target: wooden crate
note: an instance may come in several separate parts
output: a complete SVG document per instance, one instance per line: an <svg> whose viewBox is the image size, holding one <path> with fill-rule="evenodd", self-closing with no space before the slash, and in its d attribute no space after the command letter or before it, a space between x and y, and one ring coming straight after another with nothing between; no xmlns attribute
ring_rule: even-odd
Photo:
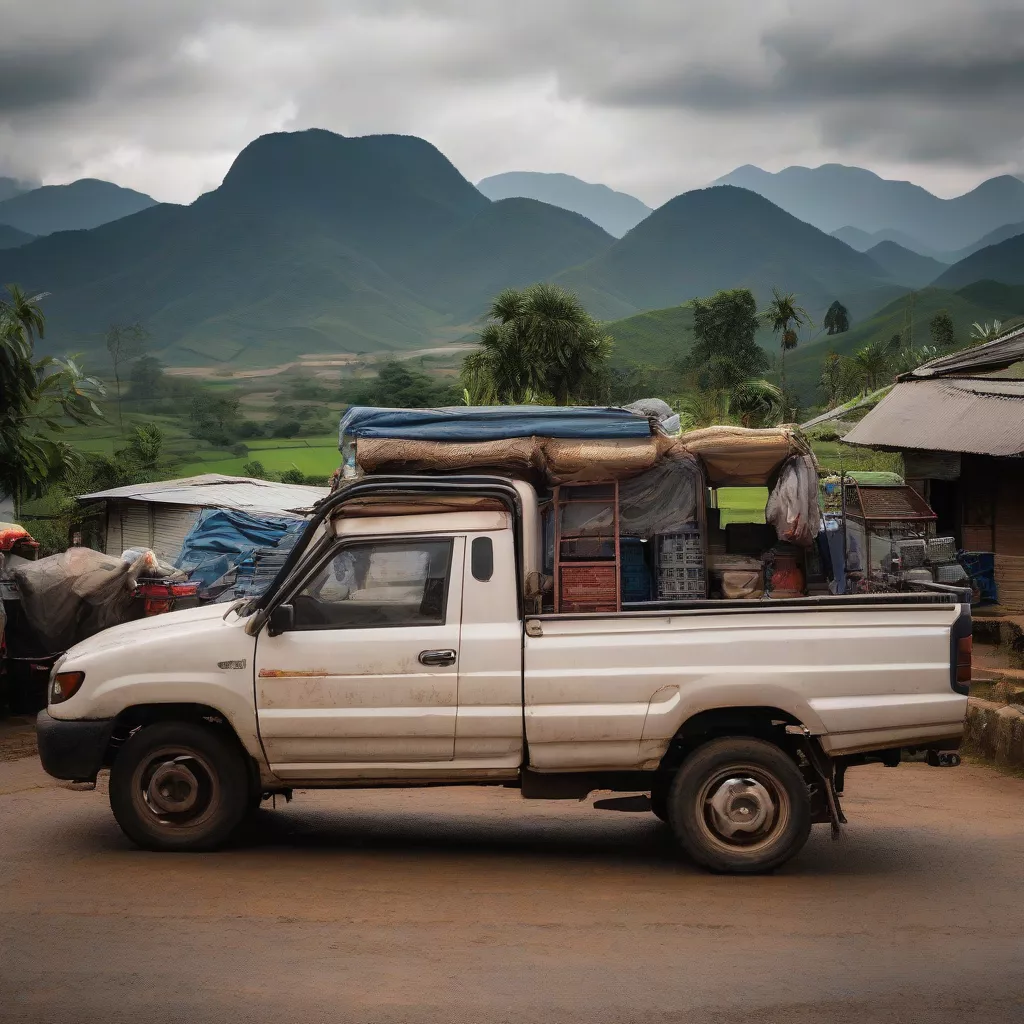
<svg viewBox="0 0 1024 1024"><path fill-rule="evenodd" d="M618 567L616 563L610 563L603 565L576 565L567 562L561 566L560 583L560 603L563 610L578 610L576 606L610 606L614 611L617 600Z"/></svg>

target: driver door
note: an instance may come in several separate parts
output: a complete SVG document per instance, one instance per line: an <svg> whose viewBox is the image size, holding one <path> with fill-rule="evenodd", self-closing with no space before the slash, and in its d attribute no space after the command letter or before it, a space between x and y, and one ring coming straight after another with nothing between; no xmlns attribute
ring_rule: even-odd
<svg viewBox="0 0 1024 1024"><path fill-rule="evenodd" d="M295 626L275 637L262 630L257 641L255 671L256 703L261 740L271 769L282 778L325 778L358 776L361 765L372 775L374 767L427 765L453 759L458 701L458 675L464 547L463 537L353 539L337 543L290 598Z"/></svg>

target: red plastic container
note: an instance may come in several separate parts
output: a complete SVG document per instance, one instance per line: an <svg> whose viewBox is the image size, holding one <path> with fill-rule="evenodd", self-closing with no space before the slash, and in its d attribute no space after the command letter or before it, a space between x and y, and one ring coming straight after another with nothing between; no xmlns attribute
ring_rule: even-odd
<svg viewBox="0 0 1024 1024"><path fill-rule="evenodd" d="M139 583L134 594L144 600L144 614L148 616L173 611L179 599L196 598L199 588L199 582L174 583L151 581Z"/></svg>

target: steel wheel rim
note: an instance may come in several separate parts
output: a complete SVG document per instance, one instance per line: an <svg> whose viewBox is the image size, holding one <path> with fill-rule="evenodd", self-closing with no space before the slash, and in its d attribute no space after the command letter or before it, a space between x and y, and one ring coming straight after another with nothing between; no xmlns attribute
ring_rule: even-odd
<svg viewBox="0 0 1024 1024"><path fill-rule="evenodd" d="M699 828L707 840L720 849L732 853L759 853L772 844L785 830L791 818L791 807L789 797L783 785L772 773L759 766L741 763L720 768L701 786L696 799L696 817Z"/></svg>
<svg viewBox="0 0 1024 1024"><path fill-rule="evenodd" d="M216 772L205 755L192 748L181 745L170 745L152 752L136 767L132 780L132 798L143 817L165 830L184 831L201 827L215 815L221 803L221 786Z"/></svg>

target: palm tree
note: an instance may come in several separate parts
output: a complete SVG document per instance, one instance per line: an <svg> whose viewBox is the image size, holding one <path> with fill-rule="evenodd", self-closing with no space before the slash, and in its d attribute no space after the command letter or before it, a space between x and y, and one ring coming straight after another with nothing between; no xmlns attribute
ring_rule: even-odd
<svg viewBox="0 0 1024 1024"><path fill-rule="evenodd" d="M676 402L682 422L691 429L713 425L736 424L747 427L759 427L777 424L781 420L784 404L783 391L776 385L764 379L747 379L727 388L701 388L695 387Z"/></svg>
<svg viewBox="0 0 1024 1024"><path fill-rule="evenodd" d="M8 287L9 300L0 299L0 426L0 495L11 495L17 505L45 482L62 477L80 463L80 456L70 445L53 437L64 429L63 418L82 423L102 414L92 398L103 393L102 383L92 377L87 377L74 359L34 358L34 339L43 336L45 320L37 302L42 296L29 297L19 287Z"/></svg>
<svg viewBox="0 0 1024 1024"><path fill-rule="evenodd" d="M876 389L878 379L892 368L894 356L893 349L893 341L898 341L900 336L896 335L887 342L875 341L857 351L851 358L862 383L864 390L869 393Z"/></svg>
<svg viewBox="0 0 1024 1024"><path fill-rule="evenodd" d="M797 296L792 293L783 294L777 289L773 288L773 299L761 315L769 324L773 332L780 337L781 361L781 378L783 391L785 387L785 352L794 349L798 343L797 327L814 325L807 311L797 304Z"/></svg>
<svg viewBox="0 0 1024 1024"><path fill-rule="evenodd" d="M1002 321L995 320L990 323L986 322L982 324L977 322L973 322L970 337L972 346L988 342L994 340L1000 336L1002 332L1003 326Z"/></svg>
<svg viewBox="0 0 1024 1024"><path fill-rule="evenodd" d="M488 321L480 335L480 349L464 359L461 376L467 399L474 401L521 403L530 399L537 400L547 393L562 405L594 396L600 388L611 344L596 321L588 315L575 295L551 284L537 284L524 289L506 289L495 298L488 313Z"/></svg>

